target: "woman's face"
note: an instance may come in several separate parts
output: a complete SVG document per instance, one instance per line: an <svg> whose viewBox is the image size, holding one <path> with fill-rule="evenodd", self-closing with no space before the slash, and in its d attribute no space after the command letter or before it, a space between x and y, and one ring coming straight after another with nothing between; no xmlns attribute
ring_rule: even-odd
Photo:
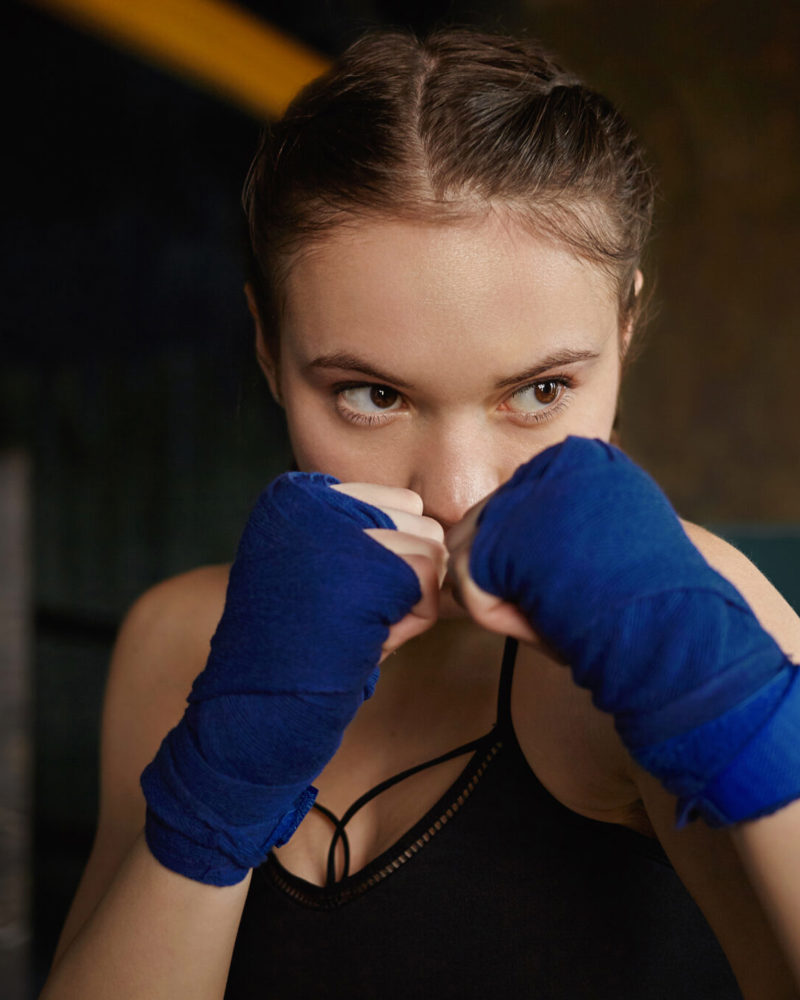
<svg viewBox="0 0 800 1000"><path fill-rule="evenodd" d="M337 231L295 263L288 278L278 377L270 380L286 412L291 442L299 470L328 472L343 481L360 481L410 488L422 497L425 513L448 529L473 505L506 480L521 463L570 434L608 439L612 428L620 377L620 342L615 289L603 271L495 216L477 222L441 225L395 221L369 222Z"/></svg>

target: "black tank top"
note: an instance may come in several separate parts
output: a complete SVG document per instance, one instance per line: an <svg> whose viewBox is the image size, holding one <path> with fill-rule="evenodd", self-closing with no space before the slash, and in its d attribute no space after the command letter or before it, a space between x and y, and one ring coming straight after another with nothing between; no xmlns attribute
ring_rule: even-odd
<svg viewBox="0 0 800 1000"><path fill-rule="evenodd" d="M502 668L496 725L483 737L380 784L352 805L341 821L325 810L346 846L346 822L365 802L417 771L471 751L467 765L445 794L396 844L359 871L321 888L291 874L272 856L254 872L233 955L225 1000L287 1000L335 998L389 1000L416 998L530 998L540 1000L673 1000L677 997L701 997L705 1000L742 1000L735 978L708 924L678 878L657 841L620 826L587 819L565 808L544 788L530 768L516 739L509 712L516 643L508 640ZM331 875L335 846L332 842L329 869Z"/></svg>

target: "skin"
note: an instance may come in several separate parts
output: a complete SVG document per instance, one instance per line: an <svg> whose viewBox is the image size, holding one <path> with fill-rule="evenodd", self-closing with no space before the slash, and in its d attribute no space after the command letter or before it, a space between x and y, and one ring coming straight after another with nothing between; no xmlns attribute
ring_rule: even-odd
<svg viewBox="0 0 800 1000"><path fill-rule="evenodd" d="M362 481L412 491L423 503L404 497L403 504L448 530L532 456L570 434L609 438L616 410L621 358L631 331L619 329L615 291L606 275L560 248L511 227L497 212L461 225L436 226L397 222L375 222L333 235L298 260L288 278L279 358L273 356L260 330L257 351L276 400L284 407L298 468L328 472L346 483ZM461 614L448 582L441 595L439 617ZM425 521L417 525L422 536L442 540L436 529ZM390 547L409 543L386 534L378 536ZM381 495L376 499L389 505L402 503ZM383 394L379 403L370 396L376 388ZM362 369L381 373L379 380Z"/></svg>
<svg viewBox="0 0 800 1000"><path fill-rule="evenodd" d="M283 404L298 466L302 469L325 469L345 482L363 481L411 490L422 498L424 513L447 529L461 520L466 511L506 480L520 463L571 433L608 438L614 418L620 374L620 342L615 300L607 277L565 251L508 227L499 216L491 215L470 225L428 226L395 222L371 223L330 238L296 263L288 282L279 369L262 344L261 354L272 388ZM386 378L374 379L350 367L314 368L315 359L346 353L383 372ZM521 377L503 389L495 386L569 350L596 354L591 360L546 366L535 379ZM536 400L532 383L565 377L578 383L549 406ZM392 390L381 407L370 400L368 386L377 382ZM335 395L342 383L366 387Z"/></svg>
<svg viewBox="0 0 800 1000"><path fill-rule="evenodd" d="M495 212L468 223L443 227L392 221L363 223L334 234L297 260L289 275L279 357L270 351L257 320L257 350L274 395L284 408L298 467L334 474L344 490L386 510L399 530L372 533L417 571L423 595L414 612L391 630L376 691L346 730L340 749L316 781L320 801L339 813L379 780L488 731L494 721L502 633L523 637L512 693L512 713L519 744L543 784L559 801L582 815L657 835L724 947L747 1000L782 1000L796 993L782 955L742 868L732 837L697 824L677 833L673 828L674 801L655 780L634 768L610 722L540 646L517 612L476 589L465 570L478 505L526 460L569 434L608 438L613 424L623 355L631 332L618 324L615 292L607 276L557 247L515 229ZM144 803L137 780L168 729L179 721L192 680L201 669L224 601L228 567L206 567L158 585L138 600L123 624L110 671L103 720L100 815L95 847L68 917L44 998L221 998L248 882L222 889L192 882L159 866L143 842ZM448 788L465 763L459 759L421 773L356 815L349 831L354 872L395 841ZM800 656L800 622L753 566L719 539L688 525L690 536L709 561L739 587L762 622L788 651ZM788 950L800 941L800 931L786 924L775 888L782 872L762 861L783 835L787 852L800 838L761 821L744 845ZM277 856L293 873L320 884L330 833L329 825L312 811Z"/></svg>

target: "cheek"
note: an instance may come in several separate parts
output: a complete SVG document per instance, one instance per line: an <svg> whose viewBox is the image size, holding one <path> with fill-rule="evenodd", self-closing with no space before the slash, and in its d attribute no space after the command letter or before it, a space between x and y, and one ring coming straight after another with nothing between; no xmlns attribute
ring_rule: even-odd
<svg viewBox="0 0 800 1000"><path fill-rule="evenodd" d="M577 429L570 430L569 433L587 437L598 438L606 441L610 439L618 407L620 380L620 366L616 359L595 383L592 392L586 395L575 410L574 417Z"/></svg>
<svg viewBox="0 0 800 1000"><path fill-rule="evenodd" d="M323 407L315 406L310 402L309 407L286 405L286 416L291 446L298 469L305 472L320 472L332 475L342 482L369 482L386 485L404 485L401 448L384 446L384 436L351 430Z"/></svg>
<svg viewBox="0 0 800 1000"><path fill-rule="evenodd" d="M327 430L323 421L316 426L306 418L299 419L287 409L287 424L291 446L298 469L304 472L320 472L330 474L342 479L339 469L342 463L337 447L336 437Z"/></svg>
<svg viewBox="0 0 800 1000"><path fill-rule="evenodd" d="M585 419L581 421L580 429L570 432L585 437L596 438L606 441L610 439L617 409L617 399L615 395L613 398L604 398L595 402Z"/></svg>
<svg viewBox="0 0 800 1000"><path fill-rule="evenodd" d="M281 393L288 433L293 455L298 469L304 472L322 472L341 478L337 470L337 437L331 424L330 414L326 412L326 407L318 394L311 391L300 380L284 370L281 382Z"/></svg>

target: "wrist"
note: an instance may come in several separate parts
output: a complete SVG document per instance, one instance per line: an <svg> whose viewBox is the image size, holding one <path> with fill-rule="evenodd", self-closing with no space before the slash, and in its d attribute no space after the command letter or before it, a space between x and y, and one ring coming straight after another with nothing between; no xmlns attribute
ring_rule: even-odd
<svg viewBox="0 0 800 1000"><path fill-rule="evenodd" d="M678 826L690 820L692 812L700 813L711 826L725 826L770 815L800 797L800 667L792 663L788 668L789 674L788 685L782 698L767 720L747 742L726 768L712 779L702 793L679 803Z"/></svg>
<svg viewBox="0 0 800 1000"><path fill-rule="evenodd" d="M155 813L148 807L145 824L145 839L150 853L163 867L198 882L211 885L226 886L237 884L246 877L250 869L236 864L227 857L211 847L197 843L194 839L162 822Z"/></svg>
<svg viewBox="0 0 800 1000"><path fill-rule="evenodd" d="M150 851L165 867L198 881L216 885L234 885L264 861L272 847L286 842L312 806L317 791L305 779L277 784L257 784L214 771L198 752L188 726L182 723L168 734L154 759L142 773L141 784L147 803L146 838Z"/></svg>

